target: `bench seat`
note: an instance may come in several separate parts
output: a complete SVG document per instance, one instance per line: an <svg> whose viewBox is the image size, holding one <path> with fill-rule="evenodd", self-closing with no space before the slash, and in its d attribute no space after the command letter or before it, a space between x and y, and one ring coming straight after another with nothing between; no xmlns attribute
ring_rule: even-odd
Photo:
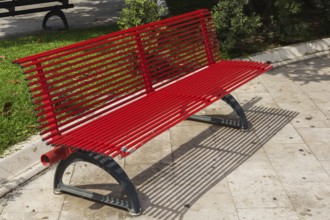
<svg viewBox="0 0 330 220"><path fill-rule="evenodd" d="M84 150L105 154L114 157L118 155L125 156L133 152L142 145L156 136L226 95L234 89L262 73L269 67L269 65L255 62L233 61L228 61L224 60L214 65L205 68L176 82L149 94L143 97L102 116L95 120L66 133L48 142L50 145L77 148L84 148Z"/></svg>

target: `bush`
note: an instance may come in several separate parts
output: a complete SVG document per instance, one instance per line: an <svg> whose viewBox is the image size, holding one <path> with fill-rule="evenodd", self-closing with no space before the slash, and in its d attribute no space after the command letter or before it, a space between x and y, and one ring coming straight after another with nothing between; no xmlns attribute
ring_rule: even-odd
<svg viewBox="0 0 330 220"><path fill-rule="evenodd" d="M261 16L263 25L263 32L265 37L268 41L275 42L283 42L290 38L292 39L299 38L302 33L304 33L307 28L306 22L303 22L300 16L300 14L302 11L303 0L276 0L272 1L262 0L250 0L249 7L259 15Z"/></svg>
<svg viewBox="0 0 330 220"><path fill-rule="evenodd" d="M221 46L222 52L226 53L233 49L237 46L241 39L249 37L254 35L259 27L262 25L260 17L253 13L249 13L246 9L247 3L248 5L248 0L222 0L215 6L214 6L212 15L214 20L217 32Z"/></svg>
<svg viewBox="0 0 330 220"><path fill-rule="evenodd" d="M125 0L126 6L122 11L121 16L118 21L117 23L120 29L125 29L129 28L155 21L160 20L160 16L162 12L159 8L157 4L154 0Z"/></svg>

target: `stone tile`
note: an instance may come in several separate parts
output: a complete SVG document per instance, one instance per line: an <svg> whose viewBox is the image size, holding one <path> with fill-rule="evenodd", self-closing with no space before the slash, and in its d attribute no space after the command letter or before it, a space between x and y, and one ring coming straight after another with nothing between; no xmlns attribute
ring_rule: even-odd
<svg viewBox="0 0 330 220"><path fill-rule="evenodd" d="M330 177L330 160L326 160L328 161L320 161L320 162L325 170L328 174Z"/></svg>
<svg viewBox="0 0 330 220"><path fill-rule="evenodd" d="M292 124L287 124L280 130L276 133L275 132L267 134L268 135L273 135L272 137L268 137L271 139L267 142L270 143L274 143L287 144L285 143L292 144L304 144L304 142L297 131ZM261 128L255 127L255 130L257 135L260 139L264 139L263 129Z"/></svg>
<svg viewBox="0 0 330 220"><path fill-rule="evenodd" d="M262 148L260 149L251 156L247 161L248 162L269 162L269 158L268 158L266 153L264 149L265 148Z"/></svg>
<svg viewBox="0 0 330 220"><path fill-rule="evenodd" d="M291 204L276 174L269 163L263 162L246 162L227 177L229 182L229 186L231 190L235 204L238 209L251 208L292 208Z"/></svg>
<svg viewBox="0 0 330 220"><path fill-rule="evenodd" d="M327 103L317 103L318 106L325 115L326 115L327 119L330 119L330 102L325 102Z"/></svg>
<svg viewBox="0 0 330 220"><path fill-rule="evenodd" d="M280 162L305 163L307 162L312 163L318 163L317 159L311 151L306 144L289 144L273 143L269 143L264 146L264 149L268 157L271 162L277 162L282 163Z"/></svg>
<svg viewBox="0 0 330 220"><path fill-rule="evenodd" d="M286 93L282 92L280 93L276 93L272 94L276 102L281 103L311 103L312 101L306 94L302 92L298 93Z"/></svg>
<svg viewBox="0 0 330 220"><path fill-rule="evenodd" d="M328 93L312 92L307 92L306 95L309 96L312 101L317 104L322 103L326 103L330 102L330 95L329 97Z"/></svg>
<svg viewBox="0 0 330 220"><path fill-rule="evenodd" d="M327 143L309 143L309 147L315 156L318 160L330 160L330 144L329 142Z"/></svg>
<svg viewBox="0 0 330 220"><path fill-rule="evenodd" d="M44 212L59 212L62 207L64 199L64 195L54 195L52 189L44 189L40 187L39 189L30 189L18 190L13 193L9 196L7 205L3 211L3 216L7 213L11 213L19 211L22 212L37 212L35 213Z"/></svg>
<svg viewBox="0 0 330 220"><path fill-rule="evenodd" d="M299 220L299 218L294 209L286 208L252 208L248 209L237 209L238 215L240 219L249 220L295 220Z"/></svg>
<svg viewBox="0 0 330 220"><path fill-rule="evenodd" d="M148 163L152 164L157 162L160 161L167 163L168 163L172 162L171 153L172 150L171 147L170 131L166 131L161 134L144 145L131 155L126 158L125 159L125 164L144 164Z"/></svg>
<svg viewBox="0 0 330 220"><path fill-rule="evenodd" d="M36 211L28 212L23 212L17 211L15 212L8 212L4 213L1 217L2 220L17 220L19 219L26 220L24 219L29 220L35 219L36 220L38 219L43 220L58 220L59 214L61 212L34 212Z"/></svg>
<svg viewBox="0 0 330 220"><path fill-rule="evenodd" d="M214 193L208 192L204 195L188 208L185 209L186 213L184 213L181 219L194 220L206 219L223 220L239 220L236 210L230 191L228 190L227 192L219 193Z"/></svg>
<svg viewBox="0 0 330 220"><path fill-rule="evenodd" d="M59 219L60 220L76 219L83 220L100 220L104 219L115 220L130 218L127 211L113 208L109 206L104 207L100 208L96 206L90 206L92 207L87 207L75 209L63 209L60 214Z"/></svg>
<svg viewBox="0 0 330 220"><path fill-rule="evenodd" d="M329 182L312 183L296 184L284 184L284 187L287 193L294 208L299 216L300 219L329 219L330 201L330 186Z"/></svg>
<svg viewBox="0 0 330 220"><path fill-rule="evenodd" d="M265 86L261 81L259 78L255 78L255 79L243 85L237 89L235 90L235 94L237 94L237 95L241 93L245 94L248 93L254 94L257 93L267 93L268 91Z"/></svg>
<svg viewBox="0 0 330 220"><path fill-rule="evenodd" d="M330 128L297 128L298 131L301 136L308 145L317 144L315 143L322 144L328 144L330 139Z"/></svg>
<svg viewBox="0 0 330 220"><path fill-rule="evenodd" d="M327 127L325 114L321 111L319 107L313 103L279 103L279 106L283 109L285 109L293 111L300 113L299 114L292 122L293 125L298 128L303 127Z"/></svg>
<svg viewBox="0 0 330 220"><path fill-rule="evenodd" d="M241 105L245 110L249 110L252 106L256 105L265 107L270 108L277 108L279 107L275 101L271 94L267 93L242 93L237 95L239 102Z"/></svg>
<svg viewBox="0 0 330 220"><path fill-rule="evenodd" d="M183 145L196 145L201 144L208 140L210 136L211 136L213 132L210 128L212 125L204 123L197 122L193 122L188 126L177 126L173 127L169 130L171 139L172 151L174 151L179 148Z"/></svg>
<svg viewBox="0 0 330 220"><path fill-rule="evenodd" d="M25 184L24 183L23 189L39 189L41 185L43 187L41 188L53 189L54 180L54 176L56 168L56 165L39 174ZM69 181L70 181L73 169L73 167L69 167L64 174L63 178L63 182L65 183L69 183Z"/></svg>
<svg viewBox="0 0 330 220"><path fill-rule="evenodd" d="M316 184L316 185L321 182L330 182L330 178L329 176L325 171L321 164L316 162L303 162L283 161L285 162L275 161L277 162L272 162L272 165L278 176L281 182L285 184L289 184L296 185L303 184L307 182L311 182Z"/></svg>
<svg viewBox="0 0 330 220"><path fill-rule="evenodd" d="M288 81L278 82L275 81L264 83L263 84L267 90L267 92L271 93L272 95L282 93L300 93L301 91L299 87L289 80Z"/></svg>
<svg viewBox="0 0 330 220"><path fill-rule="evenodd" d="M287 68L286 66L282 66L267 72L263 74L258 77L262 83L268 83L266 84L273 82L287 82L289 80L286 74Z"/></svg>

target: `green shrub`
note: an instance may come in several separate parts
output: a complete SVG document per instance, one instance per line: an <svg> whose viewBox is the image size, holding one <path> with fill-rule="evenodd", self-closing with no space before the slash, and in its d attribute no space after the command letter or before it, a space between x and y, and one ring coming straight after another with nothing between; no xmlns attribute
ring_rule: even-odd
<svg viewBox="0 0 330 220"><path fill-rule="evenodd" d="M126 6L122 11L121 16L118 21L117 23L120 29L125 29L129 28L155 21L160 20L160 15L162 11L159 8L157 4L154 0L125 0Z"/></svg>
<svg viewBox="0 0 330 220"><path fill-rule="evenodd" d="M249 0L222 0L215 6L214 6L212 15L214 20L221 47L222 52L225 53L233 49L237 46L241 39L250 37L254 35L259 27L262 25L260 17L253 13L249 13L245 10Z"/></svg>

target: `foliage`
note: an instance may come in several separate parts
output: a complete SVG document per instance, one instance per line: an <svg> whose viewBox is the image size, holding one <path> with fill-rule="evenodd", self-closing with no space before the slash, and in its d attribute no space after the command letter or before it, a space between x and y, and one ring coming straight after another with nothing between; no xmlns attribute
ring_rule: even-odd
<svg viewBox="0 0 330 220"><path fill-rule="evenodd" d="M155 21L160 20L160 16L162 12L159 8L156 2L152 0L125 0L126 5L127 5L122 11L121 16L118 21L117 23L120 28L121 29L125 29L129 28Z"/></svg>
<svg viewBox="0 0 330 220"><path fill-rule="evenodd" d="M35 114L29 96L29 94L22 70L18 65L11 63L15 59L62 46L87 39L101 35L118 30L117 25L111 25L113 26L92 28L78 30L74 30L59 32L45 32L38 34L29 35L15 38L1 39L0 44L0 155L10 146L24 140L37 132L38 128L36 124Z"/></svg>
<svg viewBox="0 0 330 220"><path fill-rule="evenodd" d="M262 0L250 0L249 4L250 8L261 16L263 24L263 32L268 41L285 41L289 37L296 38L296 35L306 30L308 26L303 22L299 19L299 15L302 11L303 0L276 0L272 1Z"/></svg>
<svg viewBox="0 0 330 220"><path fill-rule="evenodd" d="M324 27L322 31L326 34L330 34L330 1L328 0L313 0L312 3L313 3L312 6L316 7L318 12L317 14L319 15L320 19L321 23L322 21L322 26Z"/></svg>
<svg viewBox="0 0 330 220"><path fill-rule="evenodd" d="M213 9L213 13L212 15L214 19L217 32L223 52L225 53L234 48L235 48L242 38L246 38L255 34L258 28L262 25L261 22L260 17L252 13L246 13L245 8L243 7L247 6L248 0L223 0L218 3Z"/></svg>

